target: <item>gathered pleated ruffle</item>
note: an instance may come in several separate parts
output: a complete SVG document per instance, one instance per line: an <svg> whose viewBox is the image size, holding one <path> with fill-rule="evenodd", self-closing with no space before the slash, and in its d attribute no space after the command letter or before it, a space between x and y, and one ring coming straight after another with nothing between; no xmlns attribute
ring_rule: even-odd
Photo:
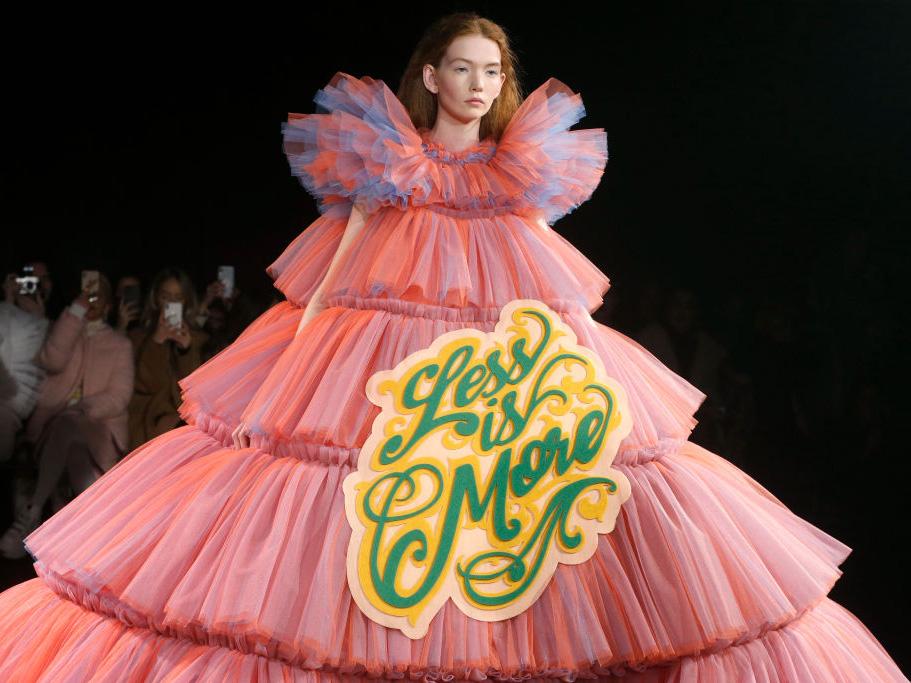
<svg viewBox="0 0 911 683"><path fill-rule="evenodd" d="M563 237L529 217L510 214L481 218L447 215L427 209L417 209L405 212L387 207L370 215L364 228L326 284L325 297L347 296L396 299L421 304L466 309L500 308L515 299L524 298L563 302L591 311L599 307L609 286L608 278Z"/></svg>
<svg viewBox="0 0 911 683"><path fill-rule="evenodd" d="M374 675L432 670L518 673L541 664L570 671L593 661L607 667L639 667L726 646L779 627L825 596L837 577L848 548L795 516L741 471L696 445L686 444L678 454L619 468L630 479L633 494L622 508L615 532L601 536L593 559L580 565L560 565L541 597L525 612L507 621L487 623L468 618L449 602L434 619L425 638L413 641L364 617L353 601L346 582L345 559L349 535L341 483L350 467L272 456L257 449L229 450L190 426L159 438L125 460L26 539L39 573L56 591L132 626L201 643L265 655L303 668L357 666Z"/></svg>
<svg viewBox="0 0 911 683"><path fill-rule="evenodd" d="M326 274L344 233L351 212L350 203L334 204L298 236L266 270L267 274L273 279L275 287L281 291L287 299L302 307L306 305Z"/></svg>
<svg viewBox="0 0 911 683"><path fill-rule="evenodd" d="M299 177L305 188L325 206L344 200L361 203L370 213L380 206L410 207L438 205L458 210L473 211L499 208L517 212L541 213L551 223L588 199L600 181L607 161L607 142L603 129L568 130L586 113L580 97L554 78L547 81L525 98L492 153L486 153L492 142L486 141L457 158L439 154L437 148L425 142L401 103L382 81L339 73L314 98L324 114L292 114L283 126L284 146L292 172Z"/></svg>
<svg viewBox="0 0 911 683"><path fill-rule="evenodd" d="M322 214L268 269L288 300L264 313L234 344L182 381L186 425L137 449L25 539L40 578L0 594L0 680L186 681L533 680L620 677L628 682L904 680L884 651L854 617L825 598L850 549L796 516L753 480L716 455L686 441L704 395L632 340L588 317L609 284L604 274L537 218L554 220L590 197L603 172L607 144L602 130L568 130L584 113L580 98L556 80L549 81L529 95L498 142L483 141L469 150L451 154L414 129L401 104L381 82L339 74L316 98L326 113L290 117L284 143L293 170L320 201ZM522 614L496 623L469 619L450 602L435 616L425 637L415 640L371 621L357 608L348 589L345 567L349 533L341 482L354 466L378 410L365 398L366 381L447 332L468 327L491 331L503 305L517 298L537 298L555 310L626 391L633 427L613 463L632 483L613 532L599 536L595 555L580 565L560 565L538 600ZM325 288L325 309L297 333L303 308L328 271L354 203L365 206L369 220ZM241 420L251 429L251 448L230 449L231 433Z"/></svg>
<svg viewBox="0 0 911 683"><path fill-rule="evenodd" d="M489 333L496 323L497 309L448 309L462 314L481 316L478 320L448 320L440 309L398 300L361 300L349 297L343 301L328 299L329 305L294 338L295 313L276 314L274 326L265 325L238 342L184 381L187 399L181 411L184 418L228 445L230 433L241 419L248 427L252 445L274 455L353 465L379 410L367 398L363 387L375 372L391 368L410 354L429 345L441 334L469 326ZM693 416L705 395L670 370L649 352L619 332L594 322L586 313L562 313L582 344L599 354L607 374L625 386L634 428L621 444L617 462L647 459L677 450L697 423ZM280 354L267 349L271 343L282 347ZM235 363L229 353L246 361Z"/></svg>
<svg viewBox="0 0 911 683"><path fill-rule="evenodd" d="M418 674L400 671L389 677L369 676L361 666L318 670L292 666L285 662L223 646L208 645L131 627L112 617L85 608L55 593L39 578L17 585L0 596L0 647L0 679L20 683L74 681L89 683L364 683L373 680L423 680L427 681L474 680L528 681L597 679L639 683L795 683L839 683L907 681L867 629L851 614L830 600L824 599L793 622L743 643L640 671L611 668L596 662L572 672L540 662L514 675L492 669L482 676L472 670L446 671L432 668Z"/></svg>
<svg viewBox="0 0 911 683"><path fill-rule="evenodd" d="M179 382L183 400L179 410L182 418L189 422L200 422L200 427L220 440L230 437L250 399L264 382L285 350L293 339L303 313L302 309L289 302L281 302L262 314L229 346Z"/></svg>

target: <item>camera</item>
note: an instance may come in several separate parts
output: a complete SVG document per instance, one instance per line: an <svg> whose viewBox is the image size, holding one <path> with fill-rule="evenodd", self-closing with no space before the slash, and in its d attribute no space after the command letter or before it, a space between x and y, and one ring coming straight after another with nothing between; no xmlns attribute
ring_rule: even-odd
<svg viewBox="0 0 911 683"><path fill-rule="evenodd" d="M34 295L37 291L39 283L39 278L35 275L33 266L25 266L20 270L20 275L16 277L16 282L19 286L18 293L21 295Z"/></svg>

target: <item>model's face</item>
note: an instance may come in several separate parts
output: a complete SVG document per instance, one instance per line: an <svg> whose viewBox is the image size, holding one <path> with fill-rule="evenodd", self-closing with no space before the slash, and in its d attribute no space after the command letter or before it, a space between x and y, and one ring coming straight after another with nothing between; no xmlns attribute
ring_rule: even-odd
<svg viewBox="0 0 911 683"><path fill-rule="evenodd" d="M439 109L455 121L469 123L478 120L488 112L493 102L499 94L505 79L501 67L499 46L492 40L479 35L467 35L456 38L449 46L440 64L435 67L429 64L424 67L424 82L429 91L436 94Z"/></svg>

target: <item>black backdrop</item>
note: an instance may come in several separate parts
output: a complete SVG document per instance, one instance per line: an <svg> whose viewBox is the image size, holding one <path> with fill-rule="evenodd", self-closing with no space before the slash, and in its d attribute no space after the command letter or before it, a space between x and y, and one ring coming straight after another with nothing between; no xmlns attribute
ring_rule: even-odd
<svg viewBox="0 0 911 683"><path fill-rule="evenodd" d="M611 158L604 181L592 200L558 224L561 232L612 277L613 326L633 330L637 294L652 283L695 290L709 331L724 324L723 309L732 292L749 306L770 302L792 312L801 352L796 368L778 368L782 383L799 384L801 372L819 360L813 351L819 334L853 343L858 327L876 312L875 359L879 438L872 451L822 433L809 473L799 448L785 449L747 468L794 510L855 548L832 595L862 618L906 670L911 664L903 638L908 602L906 484L908 405L902 401L907 332L904 282L908 253L911 84L911 14L907 3L831 2L739 3L737 8L669 11L632 2L593 12L588 6L481 3L336 5L330 10L262 16L213 14L204 19L173 15L17 17L6 26L2 208L2 266L8 270L33 257L49 261L61 292L73 293L80 268L97 267L113 276L135 271L146 277L166 263L183 264L202 286L222 263L235 263L241 289L264 292L270 285L262 271L316 214L313 202L290 175L281 150L280 123L289 111L312 112L312 96L337 70L384 79L392 88L421 30L433 17L454 9L477 9L509 28L522 62L526 91L553 75L583 94L589 114L582 125L606 127ZM805 302L811 297L829 302L821 324L801 325ZM752 322L744 317L739 334L744 368L751 372Z"/></svg>

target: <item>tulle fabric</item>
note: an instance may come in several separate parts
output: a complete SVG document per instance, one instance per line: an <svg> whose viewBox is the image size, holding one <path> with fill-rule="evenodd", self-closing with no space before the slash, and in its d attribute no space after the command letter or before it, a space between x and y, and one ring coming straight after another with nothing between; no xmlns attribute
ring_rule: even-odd
<svg viewBox="0 0 911 683"><path fill-rule="evenodd" d="M18 585L0 596L0 632L16 631L20 637L0 642L0 679L19 682L75 680L97 683L280 683L364 683L371 680L415 680L414 676L398 673L392 677L367 677L361 666L322 671L295 667L276 659L163 635L149 630L133 628L99 612L88 610L56 594L39 578ZM578 673L543 663L514 676L491 670L489 679L516 681L600 679L639 683L795 683L816 683L905 680L888 656L858 620L833 602L825 600L795 621L740 646L704 654L643 672L613 670L598 663ZM453 675L431 669L422 678L430 681L451 680Z"/></svg>
<svg viewBox="0 0 911 683"><path fill-rule="evenodd" d="M372 373L393 367L411 353L428 346L442 333L469 327L491 332L496 322L496 309L444 309L388 299L366 300L350 297L318 314L296 338L290 341L239 417L250 429L251 444L271 454L354 465L360 445L366 440L378 408L368 401L363 389ZM582 342L601 356L607 373L625 385L634 426L630 434L621 444L618 462L649 458L678 449L695 425L693 415L705 395L661 364L653 355L617 331L594 322L583 312L562 314ZM212 370L220 382L210 390L215 397L221 396L222 385L234 381L234 367L212 361ZM218 438L229 428L211 427L187 408L185 415ZM482 317L475 320L457 319L464 314ZM194 401L192 408L205 403L200 397ZM328 298L329 305L342 301Z"/></svg>
<svg viewBox="0 0 911 683"><path fill-rule="evenodd" d="M267 269L267 273L274 281L274 285L291 301L302 307L306 306L310 298L323 279L338 248L351 212L350 204L346 203L333 205L296 238Z"/></svg>
<svg viewBox="0 0 911 683"><path fill-rule="evenodd" d="M622 678L628 681L902 680L901 674L858 621L825 598L849 549L797 517L738 469L686 440L704 395L631 340L587 316L608 286L607 278L560 237L537 224L540 215L552 221L590 196L606 159L603 131L569 131L582 112L580 98L554 80L530 94L497 146L488 141L462 153L446 154L415 130L390 90L377 81L340 75L317 97L326 114L292 117L285 129L289 160L304 184L320 198L322 215L269 269L289 300L265 313L234 344L183 381L185 426L138 448L25 540L40 577L0 594L0 680L328 681L373 678L436 680ZM539 298L556 310L627 391L634 426L615 462L633 484L614 532L601 536L593 559L577 566L560 565L538 602L515 618L493 623L474 621L448 603L434 619L426 637L415 641L366 619L346 588L345 557L350 531L345 518L341 482L355 464L376 410L364 397L365 381L446 332L468 326L490 332L504 303L514 298ZM326 309L295 335L305 305L328 269L354 202L366 206L371 219L327 286ZM229 449L231 432L241 419L252 428L250 449Z"/></svg>
<svg viewBox="0 0 911 683"><path fill-rule="evenodd" d="M239 422L241 414L293 339L303 313L302 309L289 302L282 302L272 307L257 319L228 347L179 382L184 397L179 411L184 421L197 423L199 427L223 443L229 443L230 435Z"/></svg>
<svg viewBox="0 0 911 683"><path fill-rule="evenodd" d="M557 232L534 222L533 218L509 213L490 217L457 216L444 214L428 209L416 209L406 212L387 207L370 215L361 234L326 285L326 299L330 301L337 296L352 296L362 298L387 298L464 310L468 316L475 310L498 310L510 301L519 298L532 298L546 302L558 311L573 307L589 310L598 309L609 286L608 278Z"/></svg>
<svg viewBox="0 0 911 683"><path fill-rule="evenodd" d="M370 213L381 206L409 207L439 205L459 210L506 209L515 212L541 212L551 223L589 198L601 179L607 159L606 135L602 129L568 130L585 114L581 98L557 80L550 79L529 95L514 115L490 159L485 155L459 159L457 163L441 163L414 127L403 105L381 81L338 73L315 99L327 113L308 115L292 114L283 126L286 153L293 173L299 177L305 188L325 205L347 199L361 203Z"/></svg>
<svg viewBox="0 0 911 683"><path fill-rule="evenodd" d="M837 567L847 553L846 547L798 518L736 468L698 446L687 444L678 454L620 468L631 481L633 496L622 508L616 531L600 537L596 556L579 566L561 565L539 600L526 612L508 621L488 623L471 620L449 603L433 621L427 636L417 642L367 619L352 601L344 574L348 535L341 481L351 468L273 456L256 449L225 449L188 427L160 438L116 468L114 482L87 491L27 539L39 574L60 593L133 626L206 644L263 654L303 668L358 666L377 676L403 670L418 676L432 670L490 675L493 670L514 675L542 666L571 670L595 663L609 667L644 666L749 639L789 621L823 597L840 574Z"/></svg>

